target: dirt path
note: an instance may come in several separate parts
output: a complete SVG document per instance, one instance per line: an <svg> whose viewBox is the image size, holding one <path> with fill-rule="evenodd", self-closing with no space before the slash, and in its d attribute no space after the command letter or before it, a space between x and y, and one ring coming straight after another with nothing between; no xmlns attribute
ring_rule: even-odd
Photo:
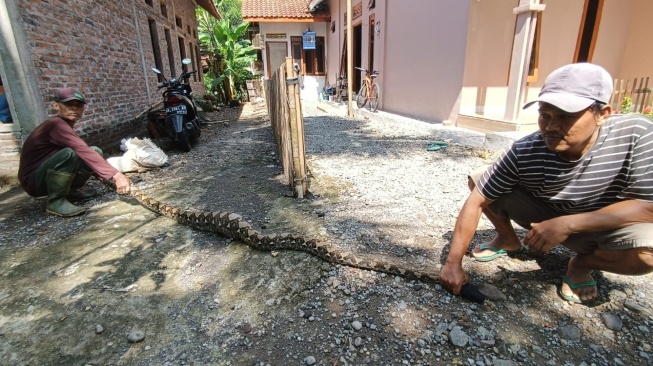
<svg viewBox="0 0 653 366"><path fill-rule="evenodd" d="M104 194L85 204L92 209L84 216L64 220L44 214L43 204L16 189L0 194L0 365L423 365L456 364L475 365L650 364L648 333L650 325L650 276L632 279L601 275L602 303L592 307L570 307L555 296L555 282L569 255L560 251L559 256L507 258L488 264L465 262L475 282L493 285L504 298L477 305L452 296L437 286L331 264L299 252L261 253L233 240L179 225L142 208L136 201L116 195L97 182L91 183ZM456 212L467 193L451 183L464 178L469 167L488 161L484 151L453 145L445 151L427 154L418 146L435 138L427 132L380 131L374 121L338 119L309 106L305 110L314 199L295 201L281 178L269 123L262 105L248 105L214 114L195 149L188 154L169 150L170 165L160 170L131 175L142 189L164 202L206 210L236 211L256 227L268 233L288 232L323 239L340 248L436 272L446 250ZM485 222L476 241L486 240L492 232ZM402 181L410 173L425 180ZM348 138L344 147L336 147L335 140ZM606 325L606 318L623 326Z"/></svg>

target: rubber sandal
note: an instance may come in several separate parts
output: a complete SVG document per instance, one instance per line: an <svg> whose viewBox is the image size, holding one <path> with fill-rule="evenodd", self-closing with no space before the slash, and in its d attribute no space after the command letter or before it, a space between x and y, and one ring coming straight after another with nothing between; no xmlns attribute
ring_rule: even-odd
<svg viewBox="0 0 653 366"><path fill-rule="evenodd" d="M437 141L432 143L427 147L426 151L438 151L447 148L449 144L446 142L441 141Z"/></svg>
<svg viewBox="0 0 653 366"><path fill-rule="evenodd" d="M500 257L508 255L512 255L520 253L526 250L526 248L522 246L516 250L510 251L498 248L491 246L485 243L480 246L480 251L485 250L490 250L495 253L490 255L480 257L472 256L476 261L485 262L491 261Z"/></svg>
<svg viewBox="0 0 653 366"><path fill-rule="evenodd" d="M562 276L562 281L565 283L573 290L583 287L592 287L597 285L597 282L595 280L579 283L574 283L565 275ZM576 294L566 295L562 293L562 285L558 291L559 296L563 299L571 302L580 304L582 301Z"/></svg>

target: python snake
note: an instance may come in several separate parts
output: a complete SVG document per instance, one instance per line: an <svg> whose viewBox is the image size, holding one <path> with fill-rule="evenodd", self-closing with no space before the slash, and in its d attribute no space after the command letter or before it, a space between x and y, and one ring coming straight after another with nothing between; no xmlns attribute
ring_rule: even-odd
<svg viewBox="0 0 653 366"><path fill-rule="evenodd" d="M263 251L288 250L301 251L317 257L327 262L404 277L410 280L417 280L425 282L439 282L436 275L399 267L395 265L362 258L348 252L335 249L314 239L308 240L302 237L285 234L264 234L256 230L238 214L224 211L215 212L183 209L161 202L149 196L139 189L132 186L130 194L144 207L156 213L176 221L181 224L200 230L216 233L242 242L255 249ZM112 182L104 182L109 186L115 188Z"/></svg>

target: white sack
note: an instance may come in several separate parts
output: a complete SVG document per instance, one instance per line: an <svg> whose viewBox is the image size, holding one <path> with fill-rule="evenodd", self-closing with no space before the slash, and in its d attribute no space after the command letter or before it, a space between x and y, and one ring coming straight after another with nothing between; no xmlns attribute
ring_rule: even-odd
<svg viewBox="0 0 653 366"><path fill-rule="evenodd" d="M120 157L110 158L106 160L115 168L121 172L128 172L148 170L162 166L168 161L167 155L149 139L130 138L121 140L121 149L126 148L126 152Z"/></svg>

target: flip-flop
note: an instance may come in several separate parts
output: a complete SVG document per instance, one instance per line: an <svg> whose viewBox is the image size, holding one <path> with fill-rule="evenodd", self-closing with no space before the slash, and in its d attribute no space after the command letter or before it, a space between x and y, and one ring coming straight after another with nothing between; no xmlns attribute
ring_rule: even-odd
<svg viewBox="0 0 653 366"><path fill-rule="evenodd" d="M437 141L432 143L427 147L426 151L436 151L440 150L445 149L447 148L449 144L447 142L441 141Z"/></svg>
<svg viewBox="0 0 653 366"><path fill-rule="evenodd" d="M574 283L565 275L562 276L562 281L565 283L573 290L583 287L592 287L597 285L597 282L595 280L579 283ZM562 293L562 285L558 292L559 296L563 299L571 302L580 304L582 301L576 294L566 295Z"/></svg>
<svg viewBox="0 0 653 366"><path fill-rule="evenodd" d="M480 251L487 250L493 251L495 253L490 255L480 257L472 256L476 261L485 262L491 261L498 258L502 256L518 254L526 250L526 248L522 246L519 249L511 251L502 249L488 245L489 244L485 243L480 246Z"/></svg>

